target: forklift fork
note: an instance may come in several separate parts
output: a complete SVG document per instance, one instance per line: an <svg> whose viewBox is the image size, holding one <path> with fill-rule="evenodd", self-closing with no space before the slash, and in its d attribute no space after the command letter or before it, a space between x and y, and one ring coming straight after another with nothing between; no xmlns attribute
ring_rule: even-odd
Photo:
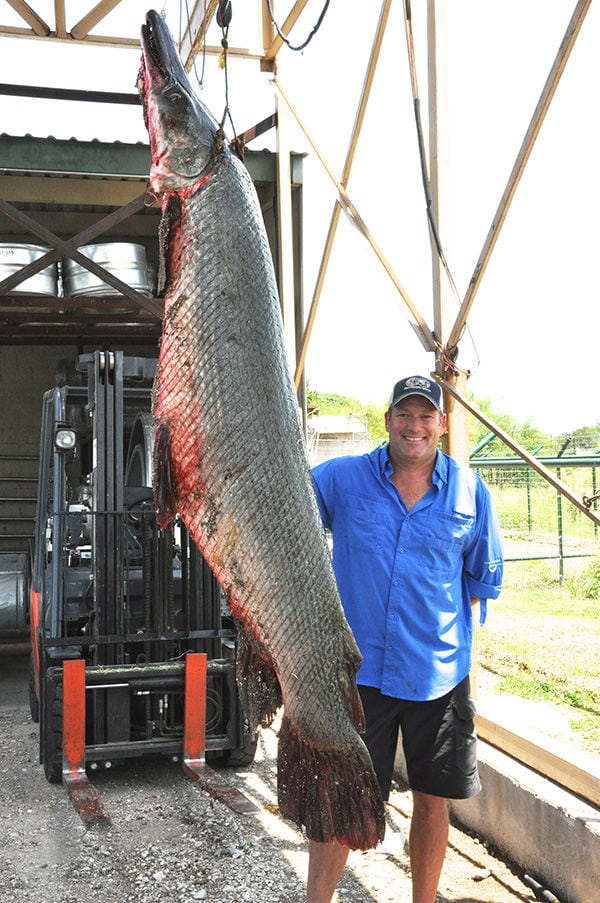
<svg viewBox="0 0 600 903"><path fill-rule="evenodd" d="M75 807L86 827L109 827L110 819L104 808L95 788L87 777L85 766L85 661L80 659L65 661L63 667L63 768L62 772L63 782Z"/></svg>
<svg viewBox="0 0 600 903"><path fill-rule="evenodd" d="M241 814L249 814L259 810L250 800L220 777L215 770L206 764L204 756L205 746L206 700L206 669L207 657L205 653L188 653L186 657L184 719L184 750L183 767L185 772L209 794L235 811Z"/></svg>
<svg viewBox="0 0 600 903"><path fill-rule="evenodd" d="M87 778L85 760L85 661L81 659L65 660L63 667L63 782L75 807L86 827L108 827L111 822L94 786ZM231 786L205 762L206 724L206 689L207 657L205 653L187 653L185 660L184 732L183 743L183 769L193 779L199 783L203 790L238 813L249 814L259 809L238 790Z"/></svg>

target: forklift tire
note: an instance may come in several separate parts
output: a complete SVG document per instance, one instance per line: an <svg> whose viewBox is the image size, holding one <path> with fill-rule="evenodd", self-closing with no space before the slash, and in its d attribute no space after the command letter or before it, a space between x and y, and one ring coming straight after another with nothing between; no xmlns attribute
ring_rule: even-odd
<svg viewBox="0 0 600 903"><path fill-rule="evenodd" d="M29 699L29 703L31 718L34 723L38 723L40 718L40 713L39 700L38 700L35 688L35 675L33 658L32 654L30 661L30 665L28 681Z"/></svg>
<svg viewBox="0 0 600 903"><path fill-rule="evenodd" d="M246 767L252 764L255 757L258 741L258 735L245 734L243 746L234 749L206 752L206 763L214 767L227 767L231 768Z"/></svg>
<svg viewBox="0 0 600 903"><path fill-rule="evenodd" d="M255 733L253 736L247 736L243 746L235 749L229 750L226 762L227 767L233 768L240 767L245 767L251 765L254 761L256 753L258 741L258 737Z"/></svg>
<svg viewBox="0 0 600 903"><path fill-rule="evenodd" d="M62 711L63 701L63 689L61 683L57 683L49 677L45 679L45 695L44 718L41 727L42 733L43 765L46 778L50 783L60 783L62 779L62 755L63 715Z"/></svg>

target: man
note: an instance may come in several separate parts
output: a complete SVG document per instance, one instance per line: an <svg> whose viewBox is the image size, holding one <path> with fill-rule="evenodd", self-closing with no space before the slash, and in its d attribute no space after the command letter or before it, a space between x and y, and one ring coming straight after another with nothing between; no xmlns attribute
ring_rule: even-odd
<svg viewBox="0 0 600 903"><path fill-rule="evenodd" d="M481 600L481 622L485 617L485 600L499 596L502 577L502 548L498 524L487 488L477 474L436 448L446 426L440 387L427 377L411 376L396 382L385 418L389 444L365 455L343 457L324 462L312 471L323 522L333 535L333 562L344 610L364 659L357 677L366 717L365 742L370 751L384 800L388 799L400 729L413 801L409 846L414 903L434 903L448 840L448 798L468 798L480 791L475 749L474 712L469 686L472 640L472 606ZM349 855L346 847L310 841L307 903L329 903Z"/></svg>

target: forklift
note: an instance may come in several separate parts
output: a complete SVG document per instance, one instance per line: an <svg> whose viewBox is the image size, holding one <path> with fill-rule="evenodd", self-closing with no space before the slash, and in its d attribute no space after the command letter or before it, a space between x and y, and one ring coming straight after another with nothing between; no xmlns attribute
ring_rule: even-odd
<svg viewBox="0 0 600 903"><path fill-rule="evenodd" d="M127 758L162 755L178 761L183 756L186 710L197 701L187 699L186 662L200 654L205 657L203 755L207 765L245 766L253 762L257 741L241 710L236 681L237 640L234 624L216 579L180 521L163 530L156 523L152 486L152 438L151 395L156 359L124 356L121 351L97 351L80 356L65 384L53 387L43 396L36 523L33 538L29 618L31 637L30 707L33 720L39 723L39 756L48 782L59 782L64 779L66 727L65 678L71 662L78 663L82 677L82 703L78 711L85 770L107 769Z"/></svg>

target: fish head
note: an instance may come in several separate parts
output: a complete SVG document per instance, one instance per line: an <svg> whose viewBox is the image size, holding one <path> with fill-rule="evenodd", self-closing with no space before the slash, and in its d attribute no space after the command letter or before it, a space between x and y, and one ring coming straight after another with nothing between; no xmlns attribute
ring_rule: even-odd
<svg viewBox="0 0 600 903"><path fill-rule="evenodd" d="M214 159L218 125L213 116L194 93L166 23L155 10L147 12L146 21L141 30L142 60L137 86L143 106L145 123L149 133L152 161L149 179L150 187L157 192L176 192L192 186L208 172Z"/></svg>

